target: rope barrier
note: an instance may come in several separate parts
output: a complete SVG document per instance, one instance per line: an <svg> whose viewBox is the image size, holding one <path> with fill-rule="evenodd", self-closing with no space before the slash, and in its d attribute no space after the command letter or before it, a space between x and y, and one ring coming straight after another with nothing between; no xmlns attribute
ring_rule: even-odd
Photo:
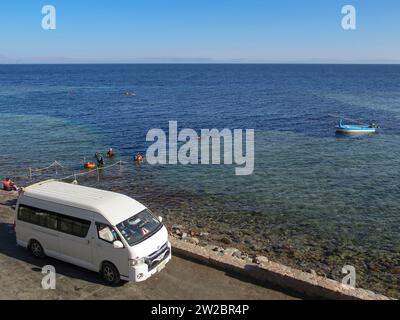
<svg viewBox="0 0 400 320"><path fill-rule="evenodd" d="M63 167L58 161L54 161L52 164L46 167L42 168L29 168L33 171L31 172L40 172L45 171L53 167L59 167L63 169L64 169L64 165Z"/></svg>
<svg viewBox="0 0 400 320"><path fill-rule="evenodd" d="M95 169L89 170L85 172L74 173L66 177L56 179L56 181L60 181L72 179L73 177L74 181L72 182L77 183L77 177L84 176L88 175L96 171L98 181L100 181L100 170L106 170L115 166L119 165L121 171L123 163L124 164L126 164L127 163L123 161L119 161L111 165L102 167L98 167Z"/></svg>
<svg viewBox="0 0 400 320"><path fill-rule="evenodd" d="M33 173L38 172L42 173L42 172L50 169L54 167L56 172L56 175L58 175L58 168L60 168L64 170L64 166L60 163L58 161L54 161L53 163L46 167L42 168L29 168L29 176L32 181L32 179Z"/></svg>
<svg viewBox="0 0 400 320"><path fill-rule="evenodd" d="M119 169L122 170L122 165L127 164L127 162L121 160L117 162L106 166L99 166L95 169L87 170L84 172L74 172L67 176L56 179L53 180L58 181L62 181L66 180L73 179L73 183L78 183L78 177L89 175L95 172L97 173L97 179L99 182L101 177L99 172L104 171L116 166L119 166ZM46 171L55 167L56 175L58 175L58 170L59 168L65 171L65 167L58 161L54 161L53 163L45 167L41 168L35 168L29 167L29 176L23 175L12 175L12 179L20 179L22 180L29 179L31 182L34 178L34 173L39 173L41 174Z"/></svg>

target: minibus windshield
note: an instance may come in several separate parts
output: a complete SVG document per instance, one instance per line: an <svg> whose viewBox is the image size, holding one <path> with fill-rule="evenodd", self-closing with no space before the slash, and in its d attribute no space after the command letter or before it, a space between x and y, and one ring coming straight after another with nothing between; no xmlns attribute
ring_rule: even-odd
<svg viewBox="0 0 400 320"><path fill-rule="evenodd" d="M147 209L146 209L141 212L128 219L117 225L118 230L119 230L124 238L130 246L132 246L144 240L152 235L160 229L161 229L162 225L158 219Z"/></svg>

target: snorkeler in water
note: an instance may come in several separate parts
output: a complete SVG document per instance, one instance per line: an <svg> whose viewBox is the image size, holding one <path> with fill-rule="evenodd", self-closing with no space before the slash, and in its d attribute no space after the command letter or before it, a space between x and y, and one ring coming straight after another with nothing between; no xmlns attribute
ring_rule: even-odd
<svg viewBox="0 0 400 320"><path fill-rule="evenodd" d="M114 153L113 148L109 148L109 150L107 152L107 157L111 158L114 157L115 154Z"/></svg>
<svg viewBox="0 0 400 320"><path fill-rule="evenodd" d="M139 152L135 154L134 159L136 162L140 162L144 160L144 158Z"/></svg>

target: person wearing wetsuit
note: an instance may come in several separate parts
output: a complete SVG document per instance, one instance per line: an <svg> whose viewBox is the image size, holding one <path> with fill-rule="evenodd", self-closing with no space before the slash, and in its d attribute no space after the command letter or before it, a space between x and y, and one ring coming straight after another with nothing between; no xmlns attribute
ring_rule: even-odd
<svg viewBox="0 0 400 320"><path fill-rule="evenodd" d="M101 154L96 153L95 156L95 157L97 161L99 166L103 166L105 165L105 161L103 157L104 156L99 155Z"/></svg>

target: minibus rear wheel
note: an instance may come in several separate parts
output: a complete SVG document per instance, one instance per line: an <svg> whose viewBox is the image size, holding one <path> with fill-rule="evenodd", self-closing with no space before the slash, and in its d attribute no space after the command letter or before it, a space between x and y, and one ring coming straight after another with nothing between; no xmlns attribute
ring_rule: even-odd
<svg viewBox="0 0 400 320"><path fill-rule="evenodd" d="M29 245L29 250L33 257L38 258L42 258L45 256L43 248L39 242L35 240L31 240L30 244Z"/></svg>
<svg viewBox="0 0 400 320"><path fill-rule="evenodd" d="M108 262L104 262L102 266L101 273L102 276L106 283L110 285L116 285L120 283L120 275L117 269L112 263Z"/></svg>

